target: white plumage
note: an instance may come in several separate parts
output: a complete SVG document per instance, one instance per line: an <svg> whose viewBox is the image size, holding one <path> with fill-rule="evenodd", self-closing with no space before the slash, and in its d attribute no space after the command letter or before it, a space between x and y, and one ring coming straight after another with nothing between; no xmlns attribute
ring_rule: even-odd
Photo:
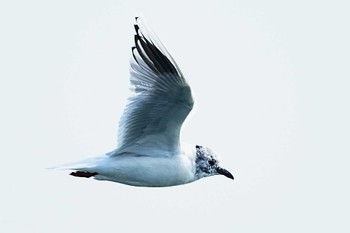
<svg viewBox="0 0 350 233"><path fill-rule="evenodd" d="M135 45L132 49L132 53L130 73L130 79L132 94L129 98L119 123L118 140L117 149L102 156L85 160L77 163L61 167L65 169L76 170L70 174L79 177L93 177L98 180L107 180L135 186L160 187L178 185L188 183L207 176L222 174L233 179L232 175L226 170L220 167L217 157L210 149L201 146L187 145L180 143L180 133L182 124L193 107L193 101L191 90L184 77L174 60L155 35L140 18L136 18L135 31Z"/></svg>

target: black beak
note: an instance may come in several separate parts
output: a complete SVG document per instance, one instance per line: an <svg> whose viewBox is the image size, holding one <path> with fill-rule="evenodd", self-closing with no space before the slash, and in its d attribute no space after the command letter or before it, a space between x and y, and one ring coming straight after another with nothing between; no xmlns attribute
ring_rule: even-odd
<svg viewBox="0 0 350 233"><path fill-rule="evenodd" d="M227 170L220 167L217 167L216 169L217 173L225 176L231 179L234 179L233 175L228 171Z"/></svg>

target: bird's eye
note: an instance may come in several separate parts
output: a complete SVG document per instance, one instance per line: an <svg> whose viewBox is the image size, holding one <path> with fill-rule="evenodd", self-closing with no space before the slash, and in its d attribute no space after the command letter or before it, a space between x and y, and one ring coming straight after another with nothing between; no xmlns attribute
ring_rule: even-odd
<svg viewBox="0 0 350 233"><path fill-rule="evenodd" d="M209 160L208 162L210 166L213 166L215 164L214 160Z"/></svg>

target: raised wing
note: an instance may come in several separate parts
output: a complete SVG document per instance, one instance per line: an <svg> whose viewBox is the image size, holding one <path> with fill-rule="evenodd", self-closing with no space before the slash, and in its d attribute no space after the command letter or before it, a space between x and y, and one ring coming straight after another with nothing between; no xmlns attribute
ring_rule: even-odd
<svg viewBox="0 0 350 233"><path fill-rule="evenodd" d="M185 119L193 107L193 101L190 88L177 65L171 56L159 40L146 26L139 18L136 18L135 31L135 45L132 49L132 53L130 75L131 88L133 92L121 118L119 123L118 142L118 147L115 154L120 154L126 152L141 154L152 156L171 156L179 151L179 140L181 127Z"/></svg>

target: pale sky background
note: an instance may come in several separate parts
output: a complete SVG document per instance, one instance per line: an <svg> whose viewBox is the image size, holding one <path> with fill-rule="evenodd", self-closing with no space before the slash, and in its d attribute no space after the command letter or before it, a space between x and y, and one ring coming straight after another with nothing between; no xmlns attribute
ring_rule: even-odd
<svg viewBox="0 0 350 233"><path fill-rule="evenodd" d="M35 1L0 1L0 104L1 110L0 133L1 141L0 154L0 232L164 232L350 232L349 220L350 112L350 56L349 1L246 1L74 1ZM129 61L134 32L134 16L142 13L179 65L191 86L196 98L196 110L183 128L182 139L187 142L209 146L220 155L226 168L235 175L234 182L222 176L210 177L187 185L167 188L137 188L120 184L72 177L67 172L47 171L48 167L108 152L116 146L117 124L128 95Z"/></svg>

